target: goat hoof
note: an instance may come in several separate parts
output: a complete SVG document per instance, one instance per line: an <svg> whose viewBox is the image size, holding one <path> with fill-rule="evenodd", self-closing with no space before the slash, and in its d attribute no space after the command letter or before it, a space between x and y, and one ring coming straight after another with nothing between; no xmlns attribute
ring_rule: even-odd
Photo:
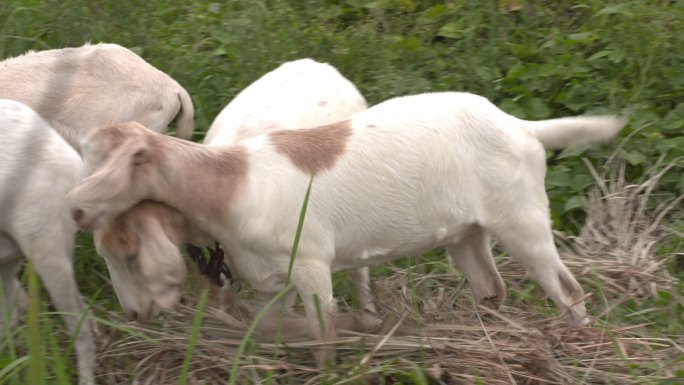
<svg viewBox="0 0 684 385"><path fill-rule="evenodd" d="M503 301L502 300L499 295L495 295L493 296L485 297L479 301L480 304L492 310L498 310L501 306Z"/></svg>

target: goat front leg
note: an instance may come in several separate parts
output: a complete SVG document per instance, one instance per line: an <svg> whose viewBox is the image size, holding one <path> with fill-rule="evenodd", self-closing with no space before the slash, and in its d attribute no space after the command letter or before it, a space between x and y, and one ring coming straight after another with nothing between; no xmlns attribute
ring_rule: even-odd
<svg viewBox="0 0 684 385"><path fill-rule="evenodd" d="M323 345L319 348L315 348L314 353L318 366L322 367L329 363L334 363L335 357L335 348L332 344L336 338L335 318L336 306L333 296L331 271L330 267L320 260L308 259L301 257L296 261L292 275L292 281L303 302L309 334L311 338L321 341Z"/></svg>
<svg viewBox="0 0 684 385"><path fill-rule="evenodd" d="M16 275L24 259L17 255L15 259L10 262L0 264L0 283L2 286L3 296L0 300L0 336L3 335L12 323L13 317L16 308L22 306L21 301L26 301L25 294L19 284Z"/></svg>
<svg viewBox="0 0 684 385"><path fill-rule="evenodd" d="M463 273L469 284L476 302L497 311L504 301L506 294L506 286L497 269L491 250L489 235L481 228L474 233L465 238L456 244L447 245L450 259L455 266Z"/></svg>
<svg viewBox="0 0 684 385"><path fill-rule="evenodd" d="M33 261L37 272L44 284L57 310L64 313L63 318L69 332L73 335L76 331L81 316L87 311L86 306L82 298L76 282L71 258L67 254L57 255L59 254L47 255L47 253L56 253L51 249L40 253L36 253ZM86 319L81 326L79 334L75 336L76 340L75 346L80 385L91 385L96 383L94 377L96 352L91 325L91 321Z"/></svg>

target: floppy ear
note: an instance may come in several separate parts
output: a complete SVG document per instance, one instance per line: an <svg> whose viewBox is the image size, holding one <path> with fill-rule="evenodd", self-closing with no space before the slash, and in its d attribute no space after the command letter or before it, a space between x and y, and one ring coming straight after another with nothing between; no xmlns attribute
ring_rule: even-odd
<svg viewBox="0 0 684 385"><path fill-rule="evenodd" d="M179 284L183 282L186 274L186 269L180 249L172 242L173 234L169 234L162 224L158 218L150 216L145 218L138 231L143 240L140 246L140 266L143 274L149 277L155 277L162 280L166 283Z"/></svg>
<svg viewBox="0 0 684 385"><path fill-rule="evenodd" d="M132 173L136 160L138 152L147 152L147 145L144 143L132 143L128 142L112 152L105 163L101 165L95 170L93 174L79 182L70 194L75 191L80 200L94 201L102 201L110 199L128 187L128 182ZM142 154L140 157L145 158Z"/></svg>
<svg viewBox="0 0 684 385"><path fill-rule="evenodd" d="M108 252L123 261L138 254L140 246L140 240L134 229L130 227L130 222L120 217L105 228L94 232L95 243L99 254L103 255L101 248L105 248Z"/></svg>

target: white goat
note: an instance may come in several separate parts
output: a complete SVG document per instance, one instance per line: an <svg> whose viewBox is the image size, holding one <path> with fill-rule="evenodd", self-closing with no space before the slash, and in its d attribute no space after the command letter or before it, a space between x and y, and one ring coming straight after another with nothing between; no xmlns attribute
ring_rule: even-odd
<svg viewBox="0 0 684 385"><path fill-rule="evenodd" d="M194 125L194 111L191 99L186 90L170 77L128 49L114 44L97 44L78 47L32 52L0 62L0 98L20 101L35 110L73 146L78 150L81 137L89 130L96 127L131 121L136 121L157 132L163 132L177 115L177 133L180 138L190 139Z"/></svg>
<svg viewBox="0 0 684 385"><path fill-rule="evenodd" d="M330 273L418 254L437 246L445 245L470 284L476 300L496 308L505 297L505 285L498 272L491 254L489 236L495 237L512 257L516 258L562 310L567 310L578 324L588 323L581 287L562 262L553 242L545 184L545 147L553 148L612 139L626 123L617 117L577 117L531 122L506 114L483 97L465 93L433 93L392 99L352 116L349 120L312 129L277 131L227 146L204 146L156 134L136 124L106 128L90 133L88 141L116 133L122 137L121 144L97 171L80 182L68 195L74 218L82 228L97 228L145 198L167 203L222 244L235 259L233 265L238 275L264 294L274 294L285 286L291 247L297 224L297 219L310 178L315 179L291 280L302 298L311 336L326 341L335 339L334 317L336 309ZM326 348L316 353L319 363L334 357L334 348ZM152 300L144 311L153 312L159 304Z"/></svg>
<svg viewBox="0 0 684 385"><path fill-rule="evenodd" d="M365 109L368 104L353 84L330 65L309 59L302 59L285 63L263 76L243 90L221 111L212 124L204 140L204 144L215 145L231 143L277 129L296 129L333 123ZM103 256L108 265L114 288L126 313L140 321L145 321L156 315L145 311L146 304L157 298L165 304L176 301L177 289L185 279L185 269L178 248L183 241L198 245L212 245L212 239L204 235L176 211L164 204L147 201L134 207L105 229L93 231L98 253ZM351 270L358 289L358 296L361 308L372 313L375 309L370 291L368 267ZM99 163L98 155L106 154L101 150L112 147L111 139L105 137L106 143L97 144L90 140L84 147L84 156ZM234 294L229 282L225 282L219 303L226 304ZM129 255L136 255L141 262L138 266L124 263ZM165 272L168 267L171 271L160 275L160 268ZM173 294L168 298L162 293Z"/></svg>
<svg viewBox="0 0 684 385"><path fill-rule="evenodd" d="M19 285L16 275L25 258L32 261L38 274L44 283L58 311L72 314L63 316L69 332L75 332L80 316L86 309L75 280L72 262L76 224L70 217L64 196L83 175L83 163L77 152L32 109L16 101L0 99L0 142L2 146L0 153L0 275L4 297L0 299L0 334L5 331L5 324L11 321L15 302L25 300L25 294ZM95 347L89 322L84 322L76 339L76 352L80 384L94 384Z"/></svg>

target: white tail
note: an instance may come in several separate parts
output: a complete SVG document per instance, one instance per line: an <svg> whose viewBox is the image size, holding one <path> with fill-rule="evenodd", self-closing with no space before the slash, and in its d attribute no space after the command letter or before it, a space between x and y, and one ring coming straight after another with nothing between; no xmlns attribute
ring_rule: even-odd
<svg viewBox="0 0 684 385"><path fill-rule="evenodd" d="M180 85L178 90L177 90L181 106L179 113L178 112L176 123L177 123L176 136L182 139L191 140L194 128L194 109L191 97Z"/></svg>
<svg viewBox="0 0 684 385"><path fill-rule="evenodd" d="M614 116L580 116L538 121L523 121L523 126L531 130L546 149L561 149L566 147L594 143L605 142L614 138L618 133L627 123L627 118Z"/></svg>

